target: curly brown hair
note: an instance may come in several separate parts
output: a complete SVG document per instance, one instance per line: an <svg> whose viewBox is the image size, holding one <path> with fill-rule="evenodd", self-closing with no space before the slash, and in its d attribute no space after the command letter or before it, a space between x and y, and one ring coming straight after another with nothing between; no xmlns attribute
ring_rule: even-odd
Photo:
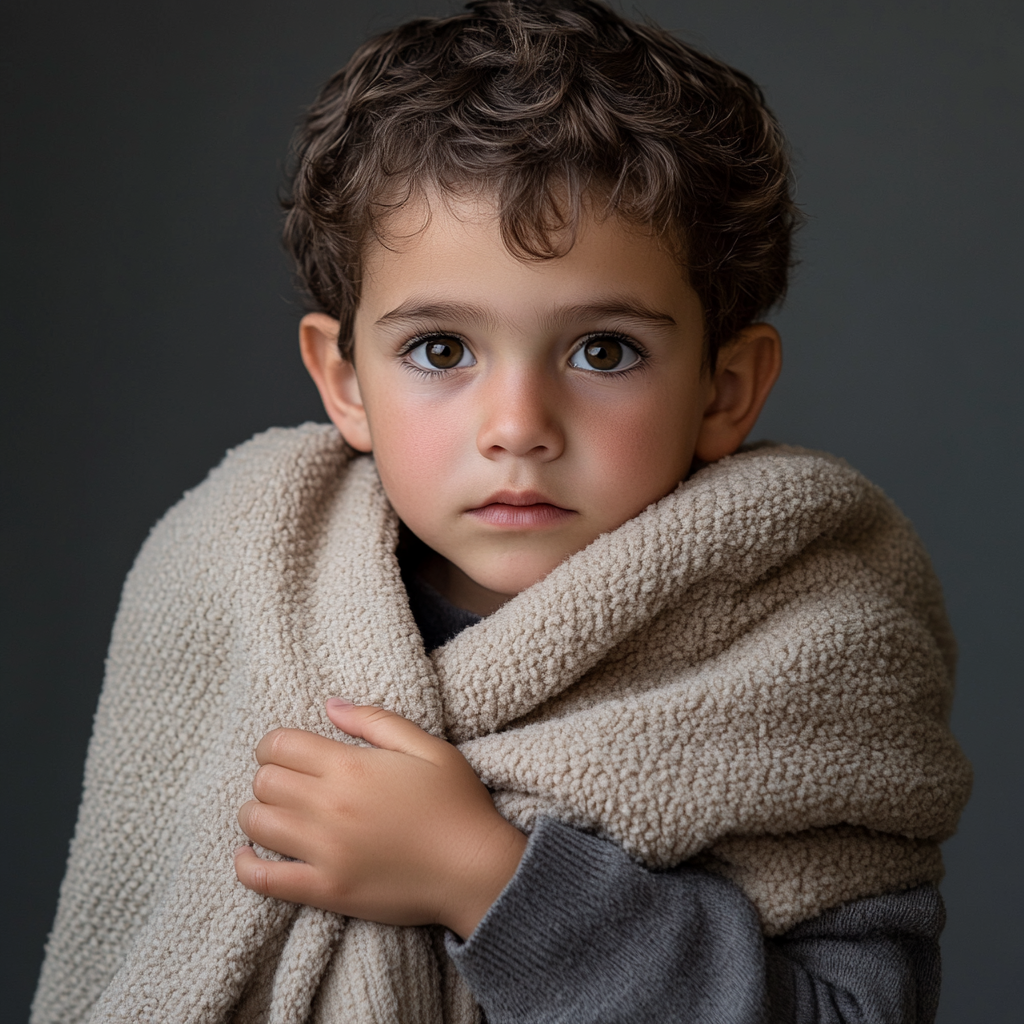
<svg viewBox="0 0 1024 1024"><path fill-rule="evenodd" d="M454 17L414 19L366 42L324 88L297 129L284 233L301 284L320 310L339 320L341 353L351 359L351 327L360 292L361 257L368 239L380 236L383 216L429 189L452 196L484 190L496 203L503 242L520 259L556 258L572 246L583 212L599 200L603 214L616 214L669 240L704 308L707 364L713 368L718 348L784 296L791 259L791 235L800 218L791 195L786 141L758 86L744 74L694 49L656 26L627 21L597 0L475 0Z"/></svg>

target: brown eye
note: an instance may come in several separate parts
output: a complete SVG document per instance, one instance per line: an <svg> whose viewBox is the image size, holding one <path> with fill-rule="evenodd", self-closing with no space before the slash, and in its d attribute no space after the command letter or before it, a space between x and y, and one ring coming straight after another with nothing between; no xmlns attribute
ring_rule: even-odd
<svg viewBox="0 0 1024 1024"><path fill-rule="evenodd" d="M584 346L584 357L589 366L598 370L608 370L616 368L621 360L622 354L622 345L613 339L606 338L593 341Z"/></svg>
<svg viewBox="0 0 1024 1024"><path fill-rule="evenodd" d="M425 352L428 362L433 366L439 369L448 369L457 365L463 356L463 347L460 342L453 340L445 340L426 343Z"/></svg>
<svg viewBox="0 0 1024 1024"><path fill-rule="evenodd" d="M599 336L591 339L575 352L570 360L570 365L583 369L608 372L608 371L621 370L639 361L640 356L632 347L611 336Z"/></svg>
<svg viewBox="0 0 1024 1024"><path fill-rule="evenodd" d="M472 365L475 361L463 343L456 338L450 337L438 337L421 343L409 351L410 360L421 368L429 370L445 370Z"/></svg>

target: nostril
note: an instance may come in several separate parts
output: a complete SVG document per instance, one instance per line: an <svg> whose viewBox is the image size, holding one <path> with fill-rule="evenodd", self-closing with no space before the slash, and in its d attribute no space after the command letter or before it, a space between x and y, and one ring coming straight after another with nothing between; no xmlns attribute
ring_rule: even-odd
<svg viewBox="0 0 1024 1024"><path fill-rule="evenodd" d="M548 407L535 401L527 402L508 402L496 403L484 411L484 421L477 436L478 450L487 457L500 458L506 455L519 458L549 459L557 455L563 446L562 432L557 418Z"/></svg>

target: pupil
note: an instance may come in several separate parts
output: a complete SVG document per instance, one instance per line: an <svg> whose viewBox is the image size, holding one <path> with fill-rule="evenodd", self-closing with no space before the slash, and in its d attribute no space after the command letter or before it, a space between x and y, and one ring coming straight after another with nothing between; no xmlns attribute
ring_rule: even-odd
<svg viewBox="0 0 1024 1024"><path fill-rule="evenodd" d="M460 361L463 355L463 345L455 339L449 340L429 342L426 348L427 361L436 368L447 369L456 366Z"/></svg>
<svg viewBox="0 0 1024 1024"><path fill-rule="evenodd" d="M590 366L596 369L605 370L613 369L621 362L622 352L621 345L613 339L602 339L588 344L585 348L585 357Z"/></svg>

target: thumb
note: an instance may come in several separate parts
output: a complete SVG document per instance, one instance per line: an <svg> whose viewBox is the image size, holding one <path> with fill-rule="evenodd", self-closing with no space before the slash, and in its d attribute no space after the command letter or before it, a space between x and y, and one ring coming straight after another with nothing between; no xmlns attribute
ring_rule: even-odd
<svg viewBox="0 0 1024 1024"><path fill-rule="evenodd" d="M400 752L432 761L436 760L436 745L444 742L432 736L413 722L396 713L374 706L360 706L342 698L331 697L326 702L327 715L333 724L348 735L361 738L379 748Z"/></svg>

